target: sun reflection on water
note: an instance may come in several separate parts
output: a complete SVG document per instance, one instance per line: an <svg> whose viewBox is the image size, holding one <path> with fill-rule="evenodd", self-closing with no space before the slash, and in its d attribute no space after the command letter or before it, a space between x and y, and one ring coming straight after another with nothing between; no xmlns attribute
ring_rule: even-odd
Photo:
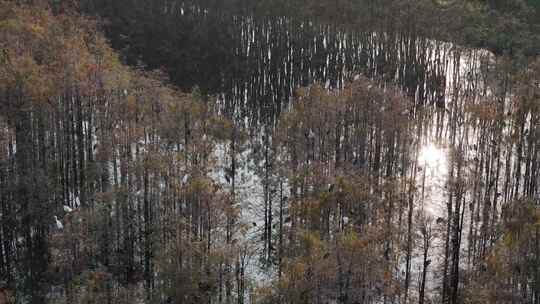
<svg viewBox="0 0 540 304"><path fill-rule="evenodd" d="M444 148L433 143L427 143L420 148L418 159L419 170L421 175L419 180L418 180L421 191L421 208L434 218L444 217L445 184L448 178L448 164L447 149Z"/></svg>
<svg viewBox="0 0 540 304"><path fill-rule="evenodd" d="M419 158L419 164L424 165L430 169L438 171L443 170L446 166L446 155L444 150L431 143L430 143L423 146L420 151Z"/></svg>

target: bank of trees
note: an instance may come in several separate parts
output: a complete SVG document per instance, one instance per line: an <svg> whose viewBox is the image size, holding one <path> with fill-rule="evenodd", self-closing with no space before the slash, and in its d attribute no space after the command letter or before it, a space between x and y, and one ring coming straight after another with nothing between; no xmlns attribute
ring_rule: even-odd
<svg viewBox="0 0 540 304"><path fill-rule="evenodd" d="M289 192L286 201L286 224L279 223L284 231L277 231L281 256L279 258L279 275L276 281L276 302L297 303L322 303L333 300L340 303L369 302L381 300L396 301L399 297L399 283L401 275L398 269L398 261L404 256L403 245L407 242L404 231L411 228L406 216L413 185L409 181L410 176L403 169L411 161L405 152L413 148L409 131L414 128L407 118L413 104L393 87L383 88L364 78L348 85L343 92L327 92L323 87L315 86L301 91L292 111L283 116L276 133L283 154Z"/></svg>
<svg viewBox="0 0 540 304"><path fill-rule="evenodd" d="M538 142L537 125L539 88L538 83L538 60L518 74L508 70L511 61L504 59L491 63L491 80L484 82L470 80L461 84L459 80L452 84L456 95L444 107L415 105L412 99L393 87L361 78L339 91L328 91L317 85L300 91L289 112L281 117L275 135L288 189L284 204L279 199L279 221L275 233L277 277L270 298L275 302L302 303L324 303L330 301L341 303L370 303L380 301L391 303L427 302L460 303L538 303L539 227L537 148ZM446 159L445 169L427 177L433 179L444 177L444 183L434 190L426 189L426 174L431 164L420 161L427 142L431 141L443 148ZM471 85L485 89L471 91Z"/></svg>
<svg viewBox="0 0 540 304"><path fill-rule="evenodd" d="M310 1L151 1L121 0L116 2L89 0L80 2L81 9L90 14L97 14L105 20L103 28L115 49L120 50L124 60L133 66L144 62L150 69L165 68L173 83L188 91L197 84L203 93L216 94L223 106L221 110L229 115L248 117L251 128L260 123L275 123L280 114L287 106L295 88L318 82L342 89L346 81L358 73L371 77L384 77L387 81L395 82L412 96L418 94L424 103L427 95L441 95L439 87L449 78L446 70L447 50L453 44L468 47L487 49L498 56L511 56L520 64L537 55L540 48L538 8L534 3L517 0L504 3L497 1Z"/></svg>
<svg viewBox="0 0 540 304"><path fill-rule="evenodd" d="M232 298L242 277L235 275L240 248L231 237L239 229L230 225L237 217L234 200L210 175L214 165L216 144L229 137L230 122L215 115L200 97L179 92L166 83L161 73L145 73L123 66L91 21L68 13L55 14L44 6L25 6L3 1L0 7L2 64L0 68L1 116L1 241L0 260L1 278L18 302L43 303L61 297L71 303L86 302L131 303L137 299L145 299L149 302L198 303L217 298Z"/></svg>
<svg viewBox="0 0 540 304"><path fill-rule="evenodd" d="M0 290L7 290L16 303L135 303L260 303L540 303L539 117L540 73L533 7L521 2L372 2L360 4L346 1L231 1L216 2L162 1L45 1L23 4L18 1L0 1ZM434 171L424 155L435 146L445 165ZM78 14L77 9L102 15L104 24ZM118 51L113 50L99 30L102 26ZM186 88L196 85L190 94L180 92L174 84ZM511 29L508 34L489 24ZM516 18L509 22L503 10Z"/></svg>

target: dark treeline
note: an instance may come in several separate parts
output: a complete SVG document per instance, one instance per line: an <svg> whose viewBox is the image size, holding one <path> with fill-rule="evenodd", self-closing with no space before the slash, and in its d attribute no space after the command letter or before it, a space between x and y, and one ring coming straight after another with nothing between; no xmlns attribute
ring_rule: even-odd
<svg viewBox="0 0 540 304"><path fill-rule="evenodd" d="M466 2L455 4L445 10L430 1L422 1L418 3L371 1L352 4L346 1L329 4L306 1L278 3L271 1L194 1L118 1L112 2L87 1L84 6L87 11L100 13L108 22L105 28L115 48L121 50L129 64L145 63L150 69L165 68L175 84L187 90L198 85L205 93L218 94L223 106L222 110L235 117L249 117L252 125L262 122L273 122L287 104L295 88L315 82L327 83L331 87L342 87L344 82L359 73L398 84L420 103L435 102L444 95L445 71L447 66L444 41L487 48L500 55L518 53L529 57L539 50L538 23L523 23L494 32L497 28L486 22L497 18L488 18L485 9ZM320 15L329 16L333 21L323 23L314 21Z"/></svg>
<svg viewBox="0 0 540 304"><path fill-rule="evenodd" d="M281 303L540 303L540 62L538 56L538 8L534 1L174 1L86 1L0 1L0 304L4 295L17 303ZM103 29L112 47L98 29Z"/></svg>
<svg viewBox="0 0 540 304"><path fill-rule="evenodd" d="M517 50L530 55L538 53L538 29L539 5L536 0L514 1L495 0L453 1L403 1L385 0L379 1L363 0L359 1L345 0L334 1L326 0L293 0L289 1L277 0L228 0L222 1L208 0L157 1L152 4L142 4L137 1L121 1L115 4L105 1L84 1L86 9L110 16L135 8L144 14L143 9L154 8L154 13L164 6L177 7L183 5L192 5L211 10L221 15L231 15L254 16L261 18L281 16L323 21L357 30L360 28L374 30L383 27L404 30L414 29L419 35L444 40L458 42L462 45L487 48L499 55ZM134 17L136 13L125 15Z"/></svg>
<svg viewBox="0 0 540 304"><path fill-rule="evenodd" d="M223 104L222 109L237 117L249 117L252 125L262 122L272 122L286 106L293 94L295 88L317 82L327 83L329 87L343 87L343 83L359 73L397 83L408 91L411 96L417 96L420 103L433 102L444 95L445 67L447 63L443 57L447 47L419 35L420 26L409 26L404 29L398 24L387 24L378 28L371 25L364 31L348 31L343 26L316 23L304 17L258 17L225 13L220 6L206 8L205 2L196 4L180 1L133 3L126 1L100 3L90 2L86 5L102 13L111 22L105 27L116 48L122 50L126 60L132 64L143 62L151 69L160 68L166 69L173 82L186 90L198 85L205 93L218 94Z"/></svg>

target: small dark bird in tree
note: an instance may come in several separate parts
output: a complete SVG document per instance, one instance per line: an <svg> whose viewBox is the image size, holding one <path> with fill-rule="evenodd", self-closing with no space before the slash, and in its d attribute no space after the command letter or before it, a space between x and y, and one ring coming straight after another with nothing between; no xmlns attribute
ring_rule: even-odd
<svg viewBox="0 0 540 304"><path fill-rule="evenodd" d="M233 175L233 170L230 168L226 168L224 169L225 173L225 177L227 178L228 176L229 180Z"/></svg>
<svg viewBox="0 0 540 304"><path fill-rule="evenodd" d="M257 223L256 222L252 222L252 225L255 227L257 227Z"/></svg>
<svg viewBox="0 0 540 304"><path fill-rule="evenodd" d="M442 224L444 221L445 220L441 217L439 217L438 219L437 217L436 223L438 224Z"/></svg>
<svg viewBox="0 0 540 304"><path fill-rule="evenodd" d="M9 62L9 54L7 50L8 49L2 49L0 58L0 62L5 63Z"/></svg>
<svg viewBox="0 0 540 304"><path fill-rule="evenodd" d="M387 247L385 250L384 255L385 259L387 259L388 261L390 254L390 247Z"/></svg>
<svg viewBox="0 0 540 304"><path fill-rule="evenodd" d="M211 290L211 285L207 282L199 282L199 290L204 291L202 292L207 292Z"/></svg>
<svg viewBox="0 0 540 304"><path fill-rule="evenodd" d="M429 266L431 263L432 262L431 259L428 259L425 264L425 267Z"/></svg>

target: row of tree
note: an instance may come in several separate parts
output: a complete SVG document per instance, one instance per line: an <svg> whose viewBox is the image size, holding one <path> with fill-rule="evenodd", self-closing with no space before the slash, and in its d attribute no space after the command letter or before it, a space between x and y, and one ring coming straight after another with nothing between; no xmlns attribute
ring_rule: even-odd
<svg viewBox="0 0 540 304"><path fill-rule="evenodd" d="M240 258L245 246L235 239L243 227L236 224L238 212L234 197L234 190L224 189L211 174L214 169L216 145L235 134L231 122L215 115L197 94L186 95L167 85L160 73L148 74L123 66L91 21L72 13L54 13L47 5L20 5L4 0L0 6L0 47L2 55L0 69L1 123L0 192L0 261L1 279L18 303L43 303L62 300L71 303L129 303L144 298L150 303L199 303L218 298L230 303L233 296L241 299L244 287L243 262Z"/></svg>
<svg viewBox="0 0 540 304"><path fill-rule="evenodd" d="M524 74L509 76L503 60L493 73L503 75L509 93L496 81L482 84L473 81L461 89L459 83L453 84L458 96L447 103L448 109L417 106L396 89L362 79L355 82L339 93L329 92L315 85L302 93L290 112L282 118L275 137L280 170L285 170L290 191L286 206L279 205L279 228L273 241L280 246L277 255L279 277L272 295L275 302L302 303L324 303L330 301L345 303L381 302L402 303L430 301L448 303L538 303L540 282L538 159L538 99L540 95L538 61L531 64ZM441 188L427 189L426 175L430 164L420 161L427 141L445 149L446 166L435 174L446 176ZM282 231L282 212L291 223ZM486 89L474 91L471 96L467 87L476 85Z"/></svg>
<svg viewBox="0 0 540 304"><path fill-rule="evenodd" d="M333 9L319 16L301 6L306 15L260 20L257 14L245 19L226 16L229 2L193 3L171 1L65 2L22 4L3 0L0 7L0 271L1 278L17 303L93 303L101 300L110 303L243 303L247 300L265 303L494 303L540 303L539 123L540 63L531 53L519 47L522 56L509 51L506 44L495 43L506 51L489 52L430 39L441 36L428 13L434 4L405 2L398 11L405 17L387 19L399 3L382 1L365 6L377 15L355 35L337 25L305 21L308 16L324 22ZM205 83L188 95L175 89L161 72L146 72L124 66L92 21L73 10L80 4L84 9L105 7L129 24L129 33L114 20L105 28L131 64L149 61L148 67L166 66L176 44L193 44L176 37L174 22L189 34L200 24L211 24L216 31L234 21L230 35L243 43L224 46L232 61L242 57L251 74L247 78L238 70L220 73L217 82L236 80L229 86L218 85L218 97L208 97ZM261 191L260 218L245 218L247 203L258 201L257 192L245 188L242 173L247 169L256 173ZM434 173L422 154L431 144L443 151L445 166ZM468 9L453 5L448 10L467 20ZM269 285L251 270L255 267L270 273ZM247 100L260 101L251 111L240 111ZM266 123L246 130L245 118ZM155 57L144 44L167 50ZM437 176L445 178L439 189L429 181ZM142 31L151 22L158 24L159 31ZM174 58L175 65L192 64L187 58ZM194 32L201 37L213 36L214 31ZM183 71L177 75L205 81ZM189 47L186 56L201 55ZM212 52L212 45L203 45L200 50ZM461 43L452 33L445 39ZM355 70L364 71L365 76L353 76ZM340 12L356 12L356 5ZM324 1L314 8L329 8ZM319 57L321 65L310 64Z"/></svg>

